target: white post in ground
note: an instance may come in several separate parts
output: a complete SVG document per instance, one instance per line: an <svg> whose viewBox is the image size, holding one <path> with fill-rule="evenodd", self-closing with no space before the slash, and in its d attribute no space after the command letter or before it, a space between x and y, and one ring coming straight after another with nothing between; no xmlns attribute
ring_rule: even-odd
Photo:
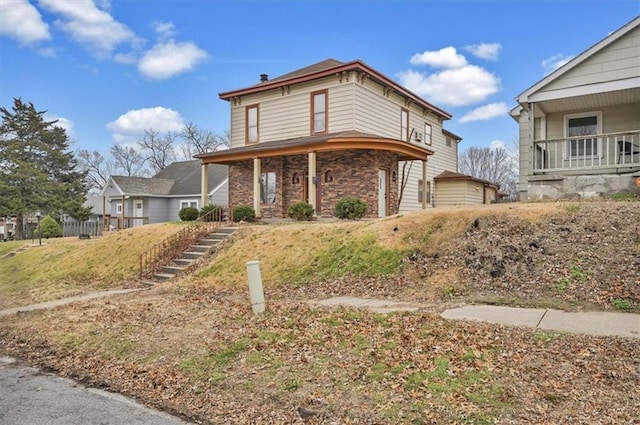
<svg viewBox="0 0 640 425"><path fill-rule="evenodd" d="M255 314L262 313L265 311L265 301L263 288L260 269L260 261L251 261L246 263L248 280L252 309Z"/></svg>

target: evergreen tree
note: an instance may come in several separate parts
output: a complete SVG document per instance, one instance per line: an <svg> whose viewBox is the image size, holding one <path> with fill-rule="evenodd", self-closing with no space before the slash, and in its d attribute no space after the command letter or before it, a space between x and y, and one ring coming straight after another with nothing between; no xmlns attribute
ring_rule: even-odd
<svg viewBox="0 0 640 425"><path fill-rule="evenodd" d="M19 98L14 100L12 112L0 106L2 121L0 128L0 216L17 216L16 237L22 239L22 225L24 217L34 214L39 211L44 215L51 215L57 217L64 213L81 220L89 210L82 207L86 192L85 182L86 172L80 171L73 153L69 149L69 139L64 129L56 125L57 121L46 122L43 116L46 111L37 111L32 103L25 103Z"/></svg>

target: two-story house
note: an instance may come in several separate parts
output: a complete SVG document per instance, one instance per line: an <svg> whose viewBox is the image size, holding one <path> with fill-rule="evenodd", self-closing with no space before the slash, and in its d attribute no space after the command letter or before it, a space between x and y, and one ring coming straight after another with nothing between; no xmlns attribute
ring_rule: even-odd
<svg viewBox="0 0 640 425"><path fill-rule="evenodd" d="M289 205L298 201L306 201L314 207L317 216L331 216L337 201L348 196L356 196L367 203L367 217L379 217L431 207L433 203L434 177L445 170L457 171L457 144L461 139L453 133L443 131L443 122L451 118L450 114L426 101L359 60L345 63L329 59L273 79L263 74L259 83L246 88L220 93L220 98L231 103L231 147L227 150L196 155L202 162L202 178L205 185L207 164L229 165L229 206L247 205L254 207L257 217L285 217Z"/></svg>
<svg viewBox="0 0 640 425"><path fill-rule="evenodd" d="M640 193L640 17L636 17L517 96L518 106L511 111L511 115L519 124L520 171L519 188L521 200L570 197L587 197L618 193Z"/></svg>

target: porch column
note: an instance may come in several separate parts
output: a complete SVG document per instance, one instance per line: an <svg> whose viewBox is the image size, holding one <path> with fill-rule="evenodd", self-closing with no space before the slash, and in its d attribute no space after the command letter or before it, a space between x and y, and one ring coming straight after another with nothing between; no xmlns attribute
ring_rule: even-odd
<svg viewBox="0 0 640 425"><path fill-rule="evenodd" d="M208 185L208 164L202 162L201 167L201 208L207 205Z"/></svg>
<svg viewBox="0 0 640 425"><path fill-rule="evenodd" d="M313 207L314 213L313 217L317 217L317 197L316 190L317 156L316 152L309 152L308 155L308 194L308 203Z"/></svg>
<svg viewBox="0 0 640 425"><path fill-rule="evenodd" d="M261 201L260 197L261 193L260 176L261 178L261 162L260 158L253 158L253 171L254 169L253 178L253 205L255 212L256 218L261 218L261 213L260 209Z"/></svg>
<svg viewBox="0 0 640 425"><path fill-rule="evenodd" d="M121 215L121 223L118 227L119 229L121 228L125 228L125 195L122 195L122 199L121 200L122 204Z"/></svg>
<svg viewBox="0 0 640 425"><path fill-rule="evenodd" d="M422 176L423 186L422 190L423 194L422 199L422 210L426 209L427 205L427 160L423 160L422 163Z"/></svg>

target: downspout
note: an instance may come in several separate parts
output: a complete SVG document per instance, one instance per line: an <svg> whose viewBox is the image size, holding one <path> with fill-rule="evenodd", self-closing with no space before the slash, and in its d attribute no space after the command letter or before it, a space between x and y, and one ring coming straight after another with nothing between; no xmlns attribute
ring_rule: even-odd
<svg viewBox="0 0 640 425"><path fill-rule="evenodd" d="M122 228L124 228L125 210L125 196L123 193L121 200L122 204L121 219L121 224ZM118 228L121 228L119 224Z"/></svg>

